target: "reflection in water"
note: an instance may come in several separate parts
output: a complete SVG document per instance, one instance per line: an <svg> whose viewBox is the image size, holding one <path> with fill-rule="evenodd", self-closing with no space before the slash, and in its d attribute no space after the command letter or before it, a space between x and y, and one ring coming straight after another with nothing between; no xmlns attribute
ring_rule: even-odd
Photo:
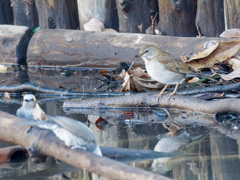
<svg viewBox="0 0 240 180"><path fill-rule="evenodd" d="M213 125L213 121L212 116L199 113L169 110L169 114L162 110L129 109L125 110L95 109L62 109L63 100L55 101L48 101L38 97L39 103L42 108L48 115L55 116L67 116L87 124L93 132L100 146L113 147L118 147L144 150L152 150L164 152L176 152L178 156L150 159L142 158L134 159L130 158L125 162L137 167L178 179L200 180L201 179L240 179L239 146L240 132L218 125ZM37 163L30 161L23 164L0 164L0 177L6 179L65 179L68 177L71 179L98 179L97 176L82 170L77 169L56 160L48 157L45 162ZM80 75L79 71L70 75L60 70L61 77L57 79L50 73L43 71L36 71L30 70L29 76L12 74L0 74L2 80L2 84L6 84L6 81L18 82L18 77L27 81L41 85L49 84L48 88L58 88L61 83L61 88L68 87L69 84L70 89L82 90L82 86L78 85L86 81L85 91L95 91L94 87L99 87L102 83L98 80L101 76L92 71L93 76L89 80L89 75L82 70L80 79L75 77ZM0 101L0 110L7 112L11 114L15 114L17 109L21 106L22 97L15 100L12 98L10 102ZM100 117L108 123L102 124L95 124ZM102 86L102 91L106 90L107 86ZM0 144L1 148L8 145Z"/></svg>
<svg viewBox="0 0 240 180"><path fill-rule="evenodd" d="M168 133L171 128L169 118L163 111L157 110L152 111L150 110L103 110L99 111L95 110L67 109L62 108L62 101L40 101L40 105L47 114L52 115L57 115L68 116L84 123L88 123L96 138L100 146L113 147L122 147L124 148L152 150L164 152L176 152L179 154L174 157L160 158L148 160L144 159L129 159L128 163L134 166L138 167L177 179L237 179L240 175L239 171L238 142L228 137L215 130L210 130L197 125L186 127L178 125L179 129L175 132ZM89 177L85 179L93 179L94 175L74 168L63 163L53 160L48 160L46 164L36 164L29 162L24 165L9 168L9 166L1 166L1 177L21 177L25 179L49 177L49 179L53 179L58 176L62 178L66 176L73 179L77 179L77 177ZM2 101L0 105L1 110L14 114L20 106L21 99L19 99L17 104L6 103ZM103 128L100 128L94 124L100 117L107 121L108 125ZM175 120L179 123L179 116Z"/></svg>

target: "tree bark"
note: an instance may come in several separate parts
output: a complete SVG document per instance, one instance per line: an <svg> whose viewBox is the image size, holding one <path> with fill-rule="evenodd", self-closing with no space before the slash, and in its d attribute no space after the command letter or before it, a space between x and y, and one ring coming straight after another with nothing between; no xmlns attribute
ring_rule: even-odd
<svg viewBox="0 0 240 180"><path fill-rule="evenodd" d="M196 26L200 27L199 28L200 33L204 36L215 37L219 36L224 30L224 13L223 0L198 0L197 5L197 9Z"/></svg>
<svg viewBox="0 0 240 180"><path fill-rule="evenodd" d="M44 29L75 29L79 28L79 23L77 15L78 15L77 8L77 1L75 0L35 0L36 5L38 13L39 25L39 26Z"/></svg>
<svg viewBox="0 0 240 180"><path fill-rule="evenodd" d="M14 23L15 25L19 25L26 26L31 28L36 27L38 27L38 15L34 0L26 1L13 0L13 7Z"/></svg>
<svg viewBox="0 0 240 180"><path fill-rule="evenodd" d="M159 6L159 25L162 35L179 36L196 36L197 34L197 30L195 26L195 21L197 6L197 0L174 0L176 1L168 0L158 0Z"/></svg>
<svg viewBox="0 0 240 180"><path fill-rule="evenodd" d="M10 0L1 0L0 3L0 24L13 24L13 11L12 9Z"/></svg>
<svg viewBox="0 0 240 180"><path fill-rule="evenodd" d="M240 26L240 7L239 0L224 0L224 6L225 22L225 30L233 28L239 28Z"/></svg>
<svg viewBox="0 0 240 180"><path fill-rule="evenodd" d="M118 12L119 22L119 31L121 32L140 33L141 33L141 32L138 27L142 25L142 30L144 34L146 30L151 24L151 16L154 16L158 11L158 5L157 0L142 0L141 3L137 0L131 0L133 1L127 0L116 0Z"/></svg>
<svg viewBox="0 0 240 180"><path fill-rule="evenodd" d="M89 152L83 150L77 149L71 149L71 147L66 147L61 140L57 139L55 135L49 130L39 128L34 125L28 125L24 124L25 120L1 111L0 112L1 119L0 124L0 140L10 143L21 145L28 149L33 153L37 153L37 155L47 155L52 156L73 166L79 168L85 169L96 174L112 179L121 179L125 180L130 179L136 179L143 180L148 179L152 180L159 179L166 180L170 178L165 177L135 168L130 166L104 157L98 156Z"/></svg>

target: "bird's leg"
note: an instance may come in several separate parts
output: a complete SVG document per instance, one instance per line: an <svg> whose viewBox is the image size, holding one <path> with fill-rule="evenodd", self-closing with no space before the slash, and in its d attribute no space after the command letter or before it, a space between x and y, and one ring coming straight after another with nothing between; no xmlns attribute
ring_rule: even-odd
<svg viewBox="0 0 240 180"><path fill-rule="evenodd" d="M176 92L179 85L179 82L178 82L175 87L173 92L169 94L168 99L169 100Z"/></svg>
<svg viewBox="0 0 240 180"><path fill-rule="evenodd" d="M163 89L162 89L157 98L157 103L161 97L168 86L168 85L167 83Z"/></svg>

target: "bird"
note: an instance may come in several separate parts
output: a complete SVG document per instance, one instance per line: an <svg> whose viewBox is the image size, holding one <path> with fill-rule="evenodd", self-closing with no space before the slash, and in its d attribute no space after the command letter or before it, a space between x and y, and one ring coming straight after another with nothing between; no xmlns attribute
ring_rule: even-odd
<svg viewBox="0 0 240 180"><path fill-rule="evenodd" d="M168 97L168 99L170 99L172 95L176 93L178 86L184 82L186 78L198 76L203 76L203 75L196 71L186 63L176 58L172 55L167 52L160 49L157 46L153 45L149 45L142 48L141 49L139 54L134 57L140 58L138 57L140 57L144 60L145 64L145 67L148 73L152 79L166 85L163 89L162 89L157 98L157 102L161 97L163 93L169 85L176 85L174 90Z"/></svg>
<svg viewBox="0 0 240 180"><path fill-rule="evenodd" d="M36 99L34 95L32 94L26 94L23 96L23 100L22 105L17 111L16 115L19 117L24 118L30 120L39 120L39 121L43 120L47 120L45 113L38 104Z"/></svg>
<svg viewBox="0 0 240 180"><path fill-rule="evenodd" d="M70 118L62 116L50 116L46 115L44 111L40 107L37 102L35 96L32 94L26 94L23 98L23 102L21 107L17 111L16 115L21 118L31 120L22 124L27 124L32 126L36 126L43 129L47 129L53 132L57 138L64 142L65 145L71 147L71 149L79 148L96 154L102 156L102 153L92 132L85 124Z"/></svg>

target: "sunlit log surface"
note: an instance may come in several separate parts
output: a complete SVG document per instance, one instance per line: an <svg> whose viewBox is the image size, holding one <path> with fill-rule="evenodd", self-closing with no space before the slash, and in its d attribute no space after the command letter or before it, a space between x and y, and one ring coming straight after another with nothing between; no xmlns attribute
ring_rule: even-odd
<svg viewBox="0 0 240 180"><path fill-rule="evenodd" d="M162 96L158 103L157 100L158 93L138 93L138 94L123 96L121 98L117 97L105 98L98 98L83 100L70 100L64 102L63 107L84 108L108 108L141 107L149 108L152 107L161 107L174 108L190 110L212 114L219 112L240 112L239 105L240 107L240 100L235 98L231 98L214 101L207 101L192 97L175 95L168 99L169 95L167 94Z"/></svg>
<svg viewBox="0 0 240 180"><path fill-rule="evenodd" d="M71 147L66 147L61 140L57 139L51 131L37 127L38 126L28 125L24 124L25 120L1 111L0 112L1 119L0 124L0 140L5 142L10 143L21 145L27 148L32 154L37 155L47 155L52 156L69 164L75 167L85 169L96 174L112 179L121 179L125 180L130 179L138 179L142 180L149 179L163 179L161 180L170 179L159 175L155 174L135 168L119 162L117 162L108 158L102 157L83 150L77 149L71 149Z"/></svg>
<svg viewBox="0 0 240 180"><path fill-rule="evenodd" d="M167 51L177 57L179 57L183 54L188 55L198 52L203 49L203 44L211 40L222 40L219 38L214 38L178 37L161 36L129 33L114 33L92 32L74 30L48 29L41 29L33 36L28 46L27 61L28 65L47 66L64 66L95 67L108 67L113 68L118 66L121 61L132 63L133 60L135 66L143 66L143 60L134 57L139 52L140 48L149 44L155 44L160 48Z"/></svg>

